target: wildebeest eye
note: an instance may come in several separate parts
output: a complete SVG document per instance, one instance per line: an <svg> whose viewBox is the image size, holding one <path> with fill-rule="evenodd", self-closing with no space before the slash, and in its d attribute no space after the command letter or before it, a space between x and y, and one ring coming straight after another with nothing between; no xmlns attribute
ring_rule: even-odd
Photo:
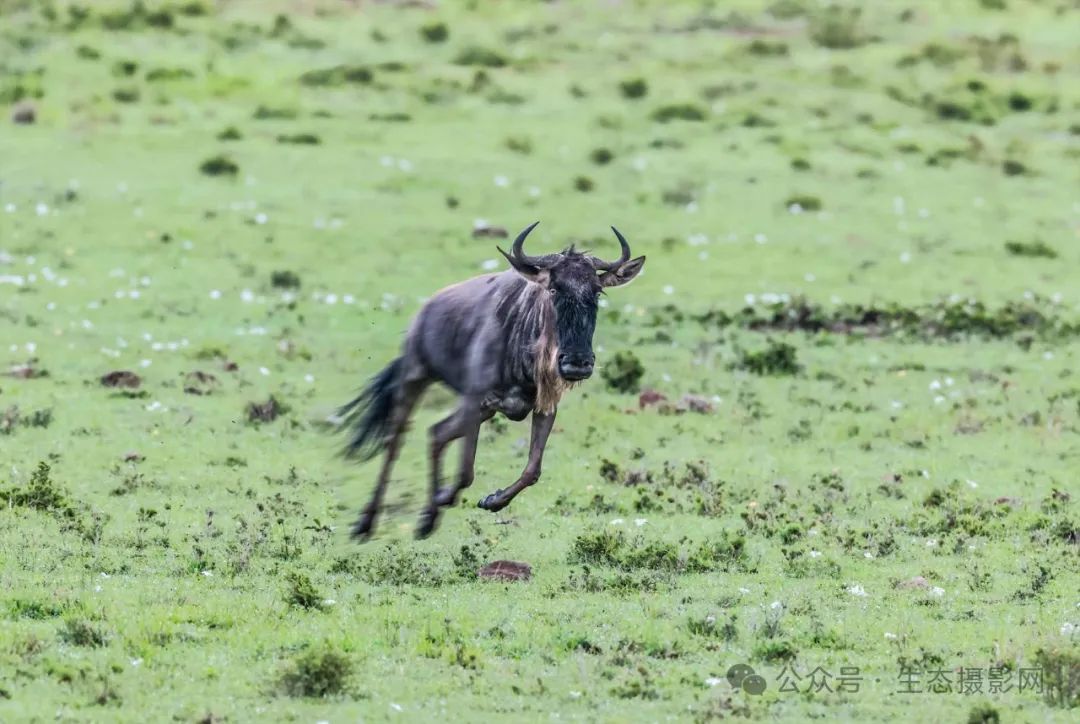
<svg viewBox="0 0 1080 724"><path fill-rule="evenodd" d="M553 296L555 296L557 292L557 290L553 287L549 289L549 294Z"/></svg>

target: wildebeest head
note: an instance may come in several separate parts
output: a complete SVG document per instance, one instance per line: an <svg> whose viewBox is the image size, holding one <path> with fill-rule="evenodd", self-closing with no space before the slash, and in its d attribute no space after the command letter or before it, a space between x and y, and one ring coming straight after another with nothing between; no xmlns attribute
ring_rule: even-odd
<svg viewBox="0 0 1080 724"><path fill-rule="evenodd" d="M568 381L581 381L592 375L595 358L592 349L592 343L599 297L605 288L626 284L638 275L645 261L644 256L631 259L629 245L616 228L612 227L621 247L621 255L616 261L608 262L570 248L558 253L532 257L524 253L523 244L526 237L539 222L535 222L518 235L509 254L499 249L517 272L548 290L556 315L558 352L557 361L559 376Z"/></svg>

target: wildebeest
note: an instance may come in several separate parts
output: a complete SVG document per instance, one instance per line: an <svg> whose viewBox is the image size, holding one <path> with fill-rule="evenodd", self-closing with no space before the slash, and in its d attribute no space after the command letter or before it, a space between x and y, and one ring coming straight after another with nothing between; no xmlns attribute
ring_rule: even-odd
<svg viewBox="0 0 1080 724"><path fill-rule="evenodd" d="M570 247L561 252L539 256L524 254L523 243L538 221L518 234L509 254L499 248L512 269L476 277L441 290L425 303L408 328L400 356L378 373L355 399L339 409L338 414L354 431L345 451L346 456L369 459L385 449L385 457L372 497L351 530L354 538L370 538L410 414L424 390L433 382L442 382L461 396L454 412L430 427L430 496L415 533L419 538L427 537L435 528L441 508L455 504L460 492L473 483L475 454L481 424L498 412L518 422L532 412L531 438L528 461L518 481L479 500L479 507L494 512L505 508L517 494L540 478L542 457L561 396L570 386L591 376L594 365L592 343L599 298L605 288L626 284L640 273L646 257L630 258L630 247L618 230L612 227L621 247L620 258L609 263ZM463 437L462 454L456 482L451 486L441 487L441 460L447 444Z"/></svg>

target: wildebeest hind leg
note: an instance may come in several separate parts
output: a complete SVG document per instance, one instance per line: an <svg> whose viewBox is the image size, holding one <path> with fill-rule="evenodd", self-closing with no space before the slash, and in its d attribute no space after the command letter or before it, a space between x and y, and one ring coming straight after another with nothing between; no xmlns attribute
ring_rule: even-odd
<svg viewBox="0 0 1080 724"><path fill-rule="evenodd" d="M408 420L413 408L429 381L425 380L405 382L400 389L392 411L387 433L385 447L385 457L371 498L352 527L351 534L354 539L367 540L374 532L375 521L379 512L392 469L398 454Z"/></svg>
<svg viewBox="0 0 1080 724"><path fill-rule="evenodd" d="M459 437L466 437L462 461L462 470L464 471L466 458L471 459L475 456L476 433L481 422L491 415L483 412L480 403L472 398L463 398L453 413L430 428L430 468L431 482L429 503L422 513L416 531L417 538L424 538L431 534L436 527L441 507L453 503L461 486L462 476L455 487L442 487L441 470L442 457L448 444ZM471 462L469 468L469 482L471 482ZM470 455L470 439L472 442Z"/></svg>

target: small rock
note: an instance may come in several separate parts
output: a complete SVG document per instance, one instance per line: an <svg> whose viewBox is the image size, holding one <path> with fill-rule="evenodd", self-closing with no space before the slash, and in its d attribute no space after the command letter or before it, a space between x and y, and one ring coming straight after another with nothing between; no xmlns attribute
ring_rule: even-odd
<svg viewBox="0 0 1080 724"><path fill-rule="evenodd" d="M14 429L18 423L20 418L19 408L14 405L6 409L3 414L0 414L0 434L10 434Z"/></svg>
<svg viewBox="0 0 1080 724"><path fill-rule="evenodd" d="M108 373L99 380L103 386L113 388L123 387L125 388L136 389L140 387L142 381L140 377L133 372L124 370L119 370Z"/></svg>
<svg viewBox="0 0 1080 724"><path fill-rule="evenodd" d="M472 233L473 238L479 239L482 238L508 238L508 232L505 228L501 227L486 225L474 226Z"/></svg>
<svg viewBox="0 0 1080 724"><path fill-rule="evenodd" d="M649 406L656 405L667 400L666 396L659 392L648 387L639 394L639 407L643 409Z"/></svg>
<svg viewBox="0 0 1080 724"><path fill-rule="evenodd" d="M11 377L19 379L32 379L36 377L42 376L34 366L32 363L12 366L9 370L8 375Z"/></svg>
<svg viewBox="0 0 1080 724"><path fill-rule="evenodd" d="M924 576L916 576L908 580L899 582L896 584L896 588L910 590L921 589L925 589L929 588L929 582Z"/></svg>
<svg viewBox="0 0 1080 724"><path fill-rule="evenodd" d="M714 406L711 401L699 395L687 394L683 396L680 407L691 412L703 414L708 414L713 412Z"/></svg>
<svg viewBox="0 0 1080 724"><path fill-rule="evenodd" d="M507 581L528 581L533 573L531 567L528 563L505 560L500 560L489 563L478 571L479 578Z"/></svg>
<svg viewBox="0 0 1080 724"><path fill-rule="evenodd" d="M24 101L15 105L11 114L11 119L14 124L23 125L28 125L36 123L36 107L30 102Z"/></svg>

